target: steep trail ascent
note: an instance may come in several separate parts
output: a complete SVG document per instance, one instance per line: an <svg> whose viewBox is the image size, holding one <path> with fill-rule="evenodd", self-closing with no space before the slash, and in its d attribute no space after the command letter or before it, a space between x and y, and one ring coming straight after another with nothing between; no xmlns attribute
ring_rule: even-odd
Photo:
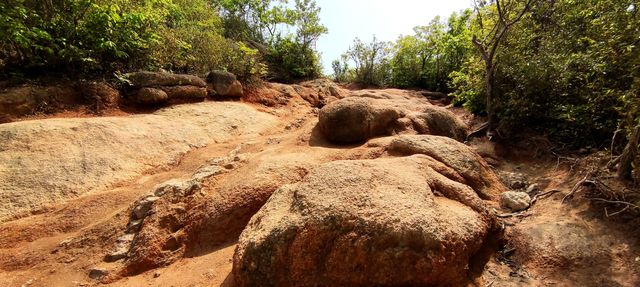
<svg viewBox="0 0 640 287"><path fill-rule="evenodd" d="M258 211L262 206L281 216L286 210L272 209L271 194L283 186L297 192L301 212L309 206L324 206L314 198L322 198L311 189L325 181L360 182L369 175L383 196L399 185L409 191L420 185L422 176L431 184L436 207L446 206L478 219L469 225L488 225L481 230L487 235L474 244L478 249L469 260L469 273L461 272L459 279L469 286L633 286L640 284L639 242L631 228L613 218L602 218L602 211L577 198L567 204L560 203L581 175L569 167L557 164L553 158L527 156L528 146L518 150L503 150L492 142L474 141L468 144L483 158L468 156L465 145L421 147L419 141L408 141L402 155L390 151L393 142L403 134L415 134L420 129L434 130L429 118L421 114L420 106L430 104L419 92L398 90L350 91L341 90L340 94L378 98L388 102L365 111L381 119L378 131L367 127L366 135L380 136L361 143L338 145L327 142L318 124L319 111L315 106L324 99L311 91L305 96L284 96L281 90L294 94L284 85L274 85L252 96L264 95L268 103L275 97L279 103L270 107L258 104L209 102L176 106L181 111L181 122L220 125L218 131L211 133L216 140L194 145L186 151L177 153L174 160L158 165L153 164L126 179L46 204L33 210L34 214L0 223L0 286L238 286L233 269L242 258L234 258L240 234L256 211L267 221L271 218L267 211ZM491 178L494 171L508 189L526 189L535 183L537 193L559 190L539 200L523 213L493 221L494 214L508 214L491 195L504 188ZM199 187L191 194L177 187L158 197L144 216L142 225L130 233L136 207L152 193L169 182L187 183L203 170L215 170L199 182ZM118 239L128 233L136 236L125 259L108 262L104 258L113 251ZM349 193L332 195L328 191L326 196L342 196L347 199L338 203L368 206L368 202L349 201ZM465 124L473 119L463 111L449 107ZM145 141L157 141L163 138L148 137L140 140L139 149L145 148ZM487 167L482 182L473 174ZM484 187L488 187L487 196L474 196ZM281 192L274 201L286 202L287 198ZM384 174L394 174L394 181L384 181ZM362 192L364 198L368 194L354 186L351 193ZM258 222L252 222L249 229L261 228ZM133 121L142 116L127 116L125 121ZM387 163L404 162L397 168ZM413 166L415 160L426 164ZM48 151L62 148L52 145ZM406 204L398 198L397 205ZM431 153L436 160L424 155ZM299 261L302 267L309 262ZM181 128L171 123L170 128Z"/></svg>

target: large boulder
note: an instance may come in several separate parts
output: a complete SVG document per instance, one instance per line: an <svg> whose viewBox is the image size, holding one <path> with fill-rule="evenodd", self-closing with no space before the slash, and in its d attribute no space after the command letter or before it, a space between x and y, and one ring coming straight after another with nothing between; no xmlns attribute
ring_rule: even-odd
<svg viewBox="0 0 640 287"><path fill-rule="evenodd" d="M402 117L402 111L385 103L366 98L350 97L332 103L322 108L319 114L319 127L328 140L339 143L348 143L361 142L376 136L389 135L393 133L395 126L396 120Z"/></svg>
<svg viewBox="0 0 640 287"><path fill-rule="evenodd" d="M162 87L161 89L167 94L170 99L202 99L206 98L208 94L207 89L202 87L197 86L185 85L180 86L172 86Z"/></svg>
<svg viewBox="0 0 640 287"><path fill-rule="evenodd" d="M169 86L176 86L187 85L201 87L206 87L205 81L198 77L193 75L181 74L175 74L163 72L152 72L145 71L126 74L126 78L134 88Z"/></svg>
<svg viewBox="0 0 640 287"><path fill-rule="evenodd" d="M280 188L251 220L240 237L234 258L233 275L237 286L447 286L463 284L470 259L481 247L495 225L494 220L474 190L458 181L462 178L443 164L424 154L408 157L387 159L338 161L318 166L299 183Z"/></svg>
<svg viewBox="0 0 640 287"><path fill-rule="evenodd" d="M167 93L161 89L157 88L150 88L146 87L138 90L135 96L134 101L141 104L156 104L163 103L169 100L169 97Z"/></svg>
<svg viewBox="0 0 640 287"><path fill-rule="evenodd" d="M377 92L356 92L350 97L335 101L323 107L319 115L319 129L329 141L336 143L353 143L362 142L373 137L406 133L430 134L446 136L462 141L466 136L466 125L459 120L454 114L443 108L431 105L424 99L413 95L391 90L391 93Z"/></svg>
<svg viewBox="0 0 640 287"><path fill-rule="evenodd" d="M241 84L237 79L235 75L231 73L222 71L213 71L208 74L206 79L211 88L215 91L216 94L222 97L230 97L239 98L243 96L243 88Z"/></svg>
<svg viewBox="0 0 640 287"><path fill-rule="evenodd" d="M427 155L446 165L454 170L463 178L461 182L470 186L480 194L480 196L486 199L498 200L500 196L506 189L498 177L491 169L485 160L472 149L464 144L447 137L426 135L403 135L393 139L388 147L388 152L398 155L407 155L422 154Z"/></svg>

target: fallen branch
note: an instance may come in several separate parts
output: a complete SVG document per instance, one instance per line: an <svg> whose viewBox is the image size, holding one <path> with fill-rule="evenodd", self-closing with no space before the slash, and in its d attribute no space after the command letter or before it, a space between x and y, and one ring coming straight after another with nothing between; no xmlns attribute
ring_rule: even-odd
<svg viewBox="0 0 640 287"><path fill-rule="evenodd" d="M555 193L560 192L560 190L554 189L541 193L540 193L534 196L529 207L527 209L531 208L536 202L539 199L543 199L550 196Z"/></svg>
<svg viewBox="0 0 640 287"><path fill-rule="evenodd" d="M483 133L488 129L489 125L489 123L487 122L483 124L475 130L470 133L469 134L466 139L468 142L468 140L478 136Z"/></svg>
<svg viewBox="0 0 640 287"><path fill-rule="evenodd" d="M613 200L609 200L601 198L587 198L591 200L603 202L611 204L620 204L624 205L628 207L632 207L640 210L640 206L634 204L629 202L623 201Z"/></svg>
<svg viewBox="0 0 640 287"><path fill-rule="evenodd" d="M588 180L588 178L592 175L589 173L581 180L576 183L572 189L571 192L566 195L562 200L561 204L562 204L568 199L571 197L573 197L576 192L586 183L596 184L595 183L595 182L591 180Z"/></svg>

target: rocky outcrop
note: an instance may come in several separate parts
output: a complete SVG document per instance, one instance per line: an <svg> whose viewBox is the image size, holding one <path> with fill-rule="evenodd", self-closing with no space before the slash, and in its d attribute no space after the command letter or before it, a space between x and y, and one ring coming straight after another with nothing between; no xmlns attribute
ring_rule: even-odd
<svg viewBox="0 0 640 287"><path fill-rule="evenodd" d="M598 234L582 221L570 220L562 220L542 223L531 222L516 225L506 233L511 247L515 249L515 259L522 264L542 266L549 268L578 267L594 266L601 264L609 264L611 257L611 246L607 242L611 241L607 234Z"/></svg>
<svg viewBox="0 0 640 287"><path fill-rule="evenodd" d="M212 71L207 75L206 79L208 84L211 91L214 91L216 96L223 97L239 98L244 95L243 88L241 84L237 79L235 75L231 73L222 71Z"/></svg>
<svg viewBox="0 0 640 287"><path fill-rule="evenodd" d="M349 96L349 91L341 88L333 81L326 79L317 79L310 81L304 82L299 85L292 85L291 88L302 98L314 107L321 108L327 104L336 100Z"/></svg>
<svg viewBox="0 0 640 287"><path fill-rule="evenodd" d="M446 165L448 167L456 171L462 178L461 182L470 186L475 190L485 199L498 200L501 193L505 191L506 189L498 177L491 169L484 159L480 156L471 148L464 144L447 137L424 135L403 135L393 139L388 147L388 153L399 155L405 155L422 154L427 155Z"/></svg>
<svg viewBox="0 0 640 287"><path fill-rule="evenodd" d="M330 80L324 79L320 79L312 81L304 82L300 84L289 85L277 83L266 83L263 87L256 89L249 89L242 99L245 101L273 107L287 105L290 101L294 100L299 103L309 105L316 108L320 108L331 102L342 98L348 96L349 92Z"/></svg>
<svg viewBox="0 0 640 287"><path fill-rule="evenodd" d="M335 143L353 143L362 142L373 137L406 133L428 134L446 136L462 141L466 136L466 126L451 112L443 108L431 105L426 99L404 92L395 93L373 91L367 92L355 92L352 96L331 103L320 110L318 126L326 138Z"/></svg>
<svg viewBox="0 0 640 287"><path fill-rule="evenodd" d="M146 104L150 105L161 104L173 101L188 101L201 100L207 97L206 83L197 76L180 74L174 74L163 72L148 72L138 72L127 74L126 78L133 89L129 94L129 99L139 104Z"/></svg>
<svg viewBox="0 0 640 287"><path fill-rule="evenodd" d="M130 241L127 249L124 274L134 274L168 264L184 256L192 256L209 252L216 247L236 240L250 219L260 208L274 191L282 185L299 181L315 163L313 159L303 154L285 154L255 159L250 162L246 159L252 155L238 154L239 149L233 151L227 156L211 160L210 164L201 168L188 180L172 180L155 188L153 192L137 201L132 208L131 219L129 225L138 224L142 221L139 228L127 232L135 234L135 238ZM113 252L106 259L113 259L113 253L118 254L123 249L117 242ZM215 180L220 186L212 187L206 182ZM150 205L148 199L154 199Z"/></svg>
<svg viewBox="0 0 640 287"><path fill-rule="evenodd" d="M82 81L77 83L63 83L44 85L36 85L28 84L14 87L10 87L0 90L0 115L11 117L18 117L38 113L51 113L83 105L87 105L91 111L100 112L104 109L117 107L121 96L118 90L103 82L90 82Z"/></svg>
<svg viewBox="0 0 640 287"><path fill-rule="evenodd" d="M53 119L8 123L0 125L0 216L0 221L27 214L47 204L78 196L92 190L104 189L111 185L129 180L147 171L176 163L184 153L212 142L256 134L275 125L277 121L273 116L262 113L244 104L211 102L170 107L151 114L126 117Z"/></svg>
<svg viewBox="0 0 640 287"><path fill-rule="evenodd" d="M233 275L237 286L447 286L463 284L470 259L482 246L486 236L491 232L494 220L475 191L464 183L463 177L449 167L425 155L416 155L411 157L370 160L338 161L322 165L314 169L299 183L280 188L251 220L241 236L234 257Z"/></svg>
<svg viewBox="0 0 640 287"><path fill-rule="evenodd" d="M134 88L152 87L171 86L187 86L206 87L206 83L200 78L193 75L179 74L175 74L164 72L152 72L145 71L141 72L128 73L125 77Z"/></svg>

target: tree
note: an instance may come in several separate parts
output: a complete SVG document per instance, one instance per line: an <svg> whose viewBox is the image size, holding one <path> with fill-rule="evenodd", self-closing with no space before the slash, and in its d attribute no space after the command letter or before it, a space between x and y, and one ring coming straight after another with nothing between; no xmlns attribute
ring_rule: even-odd
<svg viewBox="0 0 640 287"><path fill-rule="evenodd" d="M332 62L332 68L334 72L334 80L337 82L347 82L349 79L348 75L349 71L348 61L347 56L345 53L344 55L342 55L341 59L337 59Z"/></svg>
<svg viewBox="0 0 640 287"><path fill-rule="evenodd" d="M472 41L479 51L485 64L485 76L486 108L488 116L487 131L487 137L493 137L496 124L496 117L493 100L494 96L494 89L493 89L496 64L496 53L501 44L501 42L511 27L519 21L525 14L536 0L526 0L522 8L516 0L495 0L495 6L497 18L485 34L481 39L476 35L473 35ZM490 9L484 9L486 4L484 0L475 1L478 24L481 30L485 30L484 15L482 14Z"/></svg>
<svg viewBox="0 0 640 287"><path fill-rule="evenodd" d="M353 61L355 64L355 81L362 84L378 86L384 86L389 80L390 68L388 56L389 50L389 44L386 42L379 41L374 34L372 42L366 44L358 38L354 39L353 46L350 47L346 54L349 60Z"/></svg>

